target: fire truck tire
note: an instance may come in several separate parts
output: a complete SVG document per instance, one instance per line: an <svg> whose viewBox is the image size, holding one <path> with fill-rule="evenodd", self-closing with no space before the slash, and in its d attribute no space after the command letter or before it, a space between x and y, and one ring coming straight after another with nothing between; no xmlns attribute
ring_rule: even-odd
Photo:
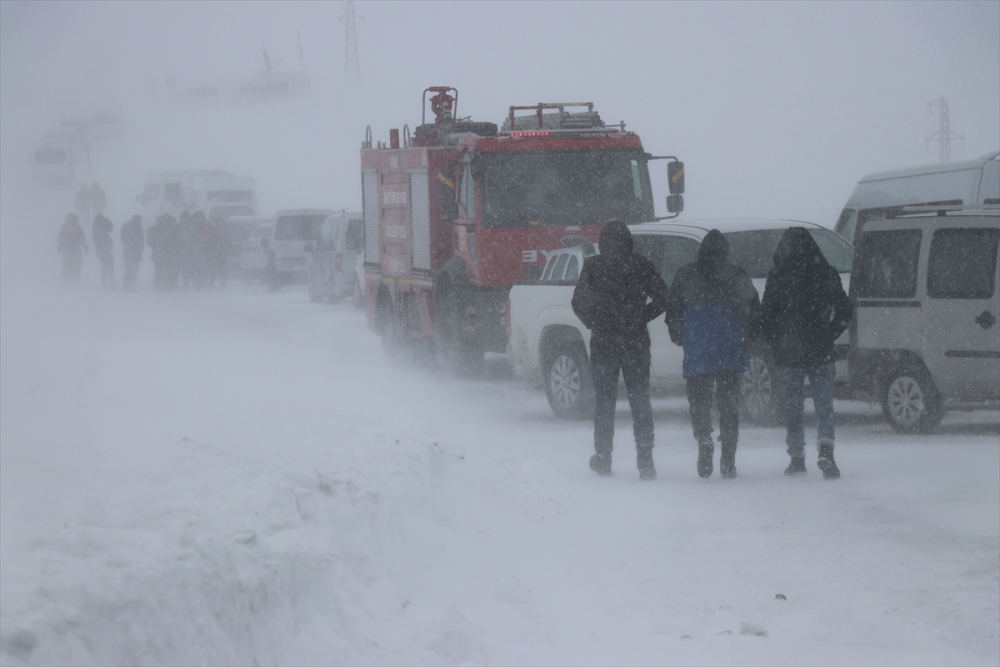
<svg viewBox="0 0 1000 667"><path fill-rule="evenodd" d="M586 352L581 343L572 343L558 347L548 358L544 372L546 397L554 414L561 419L585 419L593 417L594 403L594 392L589 363Z"/></svg>
<svg viewBox="0 0 1000 667"><path fill-rule="evenodd" d="M404 341L400 335L398 319L392 311L391 306L387 306L384 302L379 306L380 313L378 319L381 324L381 334L383 350L389 359L396 362L401 361L404 355Z"/></svg>
<svg viewBox="0 0 1000 667"><path fill-rule="evenodd" d="M485 350L482 344L477 340L464 337L459 329L460 307L453 291L446 288L438 290L437 309L435 320L435 355L440 365L452 375L459 377L474 377L479 375L484 364Z"/></svg>

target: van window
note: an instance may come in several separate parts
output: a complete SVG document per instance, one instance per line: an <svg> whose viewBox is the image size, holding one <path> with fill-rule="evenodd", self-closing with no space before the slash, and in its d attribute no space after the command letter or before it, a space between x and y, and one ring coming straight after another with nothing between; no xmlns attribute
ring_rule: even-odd
<svg viewBox="0 0 1000 667"><path fill-rule="evenodd" d="M928 265L927 292L929 297L949 299L986 299L992 297L994 290L998 243L1000 239L1000 229L967 228L963 229L940 229L935 231L932 237Z"/></svg>
<svg viewBox="0 0 1000 667"><path fill-rule="evenodd" d="M364 228L362 219L353 219L348 222L347 229L345 233L345 244L347 251L358 252L362 251L364 240Z"/></svg>
<svg viewBox="0 0 1000 667"><path fill-rule="evenodd" d="M567 264L563 280L572 281L578 281L580 270L579 261L576 255L571 255L567 263Z"/></svg>
<svg viewBox="0 0 1000 667"><path fill-rule="evenodd" d="M280 217L275 226L275 241L318 241L320 225L327 216L323 215L293 215Z"/></svg>
<svg viewBox="0 0 1000 667"><path fill-rule="evenodd" d="M842 212L840 217L835 227L834 231L847 241L853 244L857 218L857 209L851 208L845 208Z"/></svg>
<svg viewBox="0 0 1000 667"><path fill-rule="evenodd" d="M913 298L916 293L918 255L921 241L921 231L915 229L869 232L863 233L860 239L858 256L852 278L852 289L859 298L891 298L902 299Z"/></svg>

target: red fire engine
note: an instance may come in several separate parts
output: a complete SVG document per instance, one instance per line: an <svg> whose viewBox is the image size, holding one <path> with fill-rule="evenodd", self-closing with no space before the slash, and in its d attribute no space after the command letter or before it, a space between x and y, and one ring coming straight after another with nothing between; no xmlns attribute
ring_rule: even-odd
<svg viewBox="0 0 1000 667"><path fill-rule="evenodd" d="M424 90L422 115L426 112L429 92L433 122L420 124L415 132L391 130L389 143L373 145L369 127L361 152L365 244L364 267L367 316L370 328L380 334L388 350L407 343L422 344L454 371L475 372L487 351L506 351L505 306L510 285L538 277L549 252L572 242L597 241L603 223L612 218L632 224L656 219L647 164L651 159L669 159L667 210L676 216L683 209L684 165L673 157L658 158L644 152L639 136L619 126L605 126L591 103L551 103L511 108L502 129L490 122L475 122L457 117L458 90L450 87L432 87Z"/></svg>

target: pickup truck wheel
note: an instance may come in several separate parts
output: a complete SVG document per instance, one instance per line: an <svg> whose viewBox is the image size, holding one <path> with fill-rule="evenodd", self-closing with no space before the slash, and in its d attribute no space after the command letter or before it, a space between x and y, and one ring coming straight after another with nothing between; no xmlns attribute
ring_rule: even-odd
<svg viewBox="0 0 1000 667"><path fill-rule="evenodd" d="M544 374L546 395L551 408L555 415L564 419L578 419L592 417L594 404L594 393L589 361L582 346L576 345L558 348L546 365Z"/></svg>
<svg viewBox="0 0 1000 667"><path fill-rule="evenodd" d="M945 413L939 393L925 370L913 368L900 368L890 372L884 385L881 397L883 413L893 430L899 433L910 434L931 434L937 429Z"/></svg>
<svg viewBox="0 0 1000 667"><path fill-rule="evenodd" d="M748 370L744 372L741 385L740 407L742 415L749 424L757 426L772 426L784 424L784 396L772 357L769 352L757 349L750 351L750 361Z"/></svg>

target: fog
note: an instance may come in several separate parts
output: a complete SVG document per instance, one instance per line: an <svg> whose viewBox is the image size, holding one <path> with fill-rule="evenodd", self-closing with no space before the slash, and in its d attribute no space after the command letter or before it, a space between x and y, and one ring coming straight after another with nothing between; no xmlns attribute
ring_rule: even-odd
<svg viewBox="0 0 1000 667"><path fill-rule="evenodd" d="M553 418L542 392L513 379L501 355L489 355L485 378L458 380L423 365L393 365L364 317L348 303L312 304L301 285L280 291L231 279L228 289L153 292L147 252L136 293L100 292L96 259L87 257L79 286L62 284L55 238L81 182L99 182L106 192L120 276L120 225L137 212L146 174L163 170L219 169L255 178L260 214L305 207L360 210L359 148L369 125L376 141L421 122L421 93L431 85L458 88L458 116L501 124L510 105L592 101L606 123L625 122L653 155L675 155L686 163L685 219L716 216L793 218L833 226L857 179L870 172L935 162L939 97L949 102L954 161L1000 149L1000 7L999 3L356 2L360 82L345 80L344 2L3 2L0 14L0 664L996 664L1000 611L1000 454L996 413L949 413L935 438L894 434L876 405L838 400L838 483L825 483L808 453L809 476L786 480L783 430L743 427L737 480L698 479L685 399L655 399L658 480L638 483L626 404L619 404L615 477L598 479L588 468L592 425ZM124 119L120 140L93 142L67 189L34 189L28 155L40 138L59 124L111 112ZM236 92L262 75L265 48L276 73L308 72L309 93L261 99ZM651 166L658 215L665 215L666 167Z"/></svg>
<svg viewBox="0 0 1000 667"><path fill-rule="evenodd" d="M832 224L855 182L865 173L937 161L937 145L924 139L938 130L938 112L927 104L943 96L950 104L952 130L965 136L953 144L953 160L974 158L1000 146L1000 12L996 3L432 3L356 3L360 87L345 85L344 3L171 3L3 2L0 52L5 200L14 181L17 160L45 130L66 118L87 117L99 109L119 111L129 124L134 144L116 158L95 156L91 175L109 190L113 216L128 216L146 171L177 168L222 168L256 178L263 212L299 206L360 207L357 150L369 124L377 140L388 141L388 129L420 124L420 92L433 84L459 88L459 115L501 123L508 106L551 101L593 101L604 119L640 133L648 152L680 156L687 166L686 216L775 216ZM193 102L149 96L149 78L175 77L178 92L200 86L234 86L259 75L264 47L280 72L300 69L297 32L313 87L307 98L236 104L220 100ZM659 208L663 208L665 174L653 171Z"/></svg>

